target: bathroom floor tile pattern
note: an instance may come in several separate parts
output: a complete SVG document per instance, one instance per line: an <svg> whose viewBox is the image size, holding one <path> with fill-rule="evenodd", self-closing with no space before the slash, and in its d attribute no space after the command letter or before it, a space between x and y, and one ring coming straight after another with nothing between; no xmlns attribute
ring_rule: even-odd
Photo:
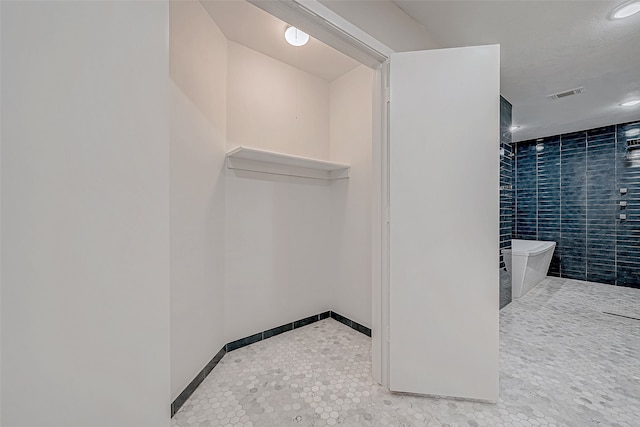
<svg viewBox="0 0 640 427"><path fill-rule="evenodd" d="M353 426L613 426L640 427L640 321L601 313L615 309L637 314L640 303L640 290L549 277L526 296L510 304L500 312L500 397L497 404L391 394L376 384L370 376L370 339L330 318L228 353L174 417L172 423L173 427L250 426L321 426L330 425Z"/></svg>

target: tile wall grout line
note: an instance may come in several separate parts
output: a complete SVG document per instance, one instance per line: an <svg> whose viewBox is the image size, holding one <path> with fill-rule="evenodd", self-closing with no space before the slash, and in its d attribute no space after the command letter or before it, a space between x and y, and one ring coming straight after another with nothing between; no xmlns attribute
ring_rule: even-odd
<svg viewBox="0 0 640 427"><path fill-rule="evenodd" d="M588 200L589 194L588 190L589 176L588 170L589 166L588 158L589 160L589 140L588 135L589 131L587 130L585 133L585 280L588 280L588 238L589 234L588 229L588 221L589 205Z"/></svg>
<svg viewBox="0 0 640 427"><path fill-rule="evenodd" d="M562 248L562 222L563 224L562 217L563 219L562 212L562 145L563 147L562 140L562 135L560 135L559 146L559 164L560 168L559 179L559 201L560 207L559 205L560 219L560 236L558 244ZM563 263L562 262L562 250L561 248L559 259L559 274L561 278L563 277L562 268Z"/></svg>
<svg viewBox="0 0 640 427"><path fill-rule="evenodd" d="M559 139L559 168L560 179L558 184L560 205L558 210L560 215L559 221L558 244L557 248L559 261L558 272L560 278L567 278L572 276L572 268L567 272L564 268L565 254L563 254L565 234L575 231L581 233L585 237L583 266L585 275L580 275L579 270L575 270L583 280L588 280L591 274L592 267L597 278L601 268L608 274L614 274L605 282L617 286L622 286L620 272L629 243L621 237L621 227L619 204L620 200L619 189L625 185L620 179L626 179L626 174L622 172L625 149L623 142L624 132L623 127L628 124L637 125L638 121L607 125L609 131L601 139L600 134L591 135L590 130L599 129L603 131L607 129L595 128L584 130L583 143L583 150L570 144L566 150L564 146L564 134L556 135ZM576 226L563 220L564 210L562 206L564 201L563 190L568 187L563 185L564 174L571 172L563 168L563 161L568 158L569 163L574 156L585 154L584 164L585 168L584 181L585 198L582 205L585 209L585 222L581 224L577 221ZM589 182L597 178L597 174L593 175L589 172L591 164L598 170L600 163L605 162L610 171L610 160L614 161L614 173L612 185L614 192L612 196L613 200L603 204L599 199L595 199L592 206L589 198L592 194L599 194L590 191ZM599 242L601 237L596 224L592 228L588 222L595 213L594 221L598 221L598 210L601 205L609 207L614 211L612 219L609 215L608 226L614 230L604 234L609 245L608 247L614 251L612 255L602 259L596 251L590 251L590 244ZM523 199L517 196L517 190L521 184L518 179L518 173L520 164L517 153L517 143L513 143L514 156L513 171L515 175L511 178L515 184L513 188L513 215L512 238L518 238L520 234L518 208ZM546 157L539 157L536 152L536 199L540 199L541 191L541 177L546 182L548 177L542 176L541 165ZM614 156L610 156L608 161L600 160L598 152L605 146L614 150ZM545 223L540 216L540 206L537 202L536 209L536 235L540 238L540 223ZM628 200L635 202L640 200L636 197ZM633 220L630 224L634 225L638 222ZM630 180L638 174L634 172ZM576 259L576 268L580 261ZM580 200L576 197L577 206ZM591 153L596 157L591 159ZM525 142L533 143L533 140ZM610 242L611 238L615 241Z"/></svg>
<svg viewBox="0 0 640 427"><path fill-rule="evenodd" d="M614 194L616 194L615 200L620 199L617 195L619 186L618 181L618 167L617 169L618 161L618 123L614 127ZM618 261L617 257L618 253L618 218L617 220L618 213L614 217L614 285L618 287ZM619 202L615 204L618 205L616 212L619 212Z"/></svg>
<svg viewBox="0 0 640 427"><path fill-rule="evenodd" d="M517 147L516 143L513 143L514 162L512 181L514 189L513 192L514 197L512 202L513 210L513 216L514 222L512 228L513 228L512 233L512 238L518 237L517 216L517 194L516 189L518 188L517 173Z"/></svg>
<svg viewBox="0 0 640 427"><path fill-rule="evenodd" d="M540 152L537 148L538 141L537 140L535 145L536 161L536 240L539 240L539 180L540 182L539 175L539 160Z"/></svg>

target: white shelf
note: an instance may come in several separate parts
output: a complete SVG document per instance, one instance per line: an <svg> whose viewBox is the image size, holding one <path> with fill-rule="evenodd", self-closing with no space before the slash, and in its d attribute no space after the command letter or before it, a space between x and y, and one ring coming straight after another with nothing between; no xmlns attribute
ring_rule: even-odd
<svg viewBox="0 0 640 427"><path fill-rule="evenodd" d="M336 163L257 149L244 147L239 147L229 151L226 155L226 162L229 169L243 170L281 175L330 180L349 178L350 165Z"/></svg>

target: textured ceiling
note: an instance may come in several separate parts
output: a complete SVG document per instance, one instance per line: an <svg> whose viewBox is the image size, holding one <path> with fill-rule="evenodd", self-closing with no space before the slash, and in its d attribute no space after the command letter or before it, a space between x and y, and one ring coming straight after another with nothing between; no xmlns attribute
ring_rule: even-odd
<svg viewBox="0 0 640 427"><path fill-rule="evenodd" d="M252 5L244 1L234 1L202 0L201 3L228 39L326 80L330 81L357 67L359 63L319 41L311 38L308 44L298 48L288 45L283 36L288 24Z"/></svg>
<svg viewBox="0 0 640 427"><path fill-rule="evenodd" d="M394 2L416 21L425 26L441 47L452 47L487 44L501 44L501 92L514 106L514 123L522 127L512 133L516 141L640 119L640 106L633 108L619 107L620 103L634 96L640 98L640 14L621 20L613 21L607 18L611 10L623 1L399 1ZM585 93L550 102L545 95L583 86Z"/></svg>
<svg viewBox="0 0 640 427"><path fill-rule="evenodd" d="M398 0L394 2L371 0L320 0L323 4L397 51L493 44L501 44L501 93L513 104L514 122L522 126L512 134L516 141L640 119L640 106L626 109L618 105L630 97L640 97L640 14L621 20L613 21L607 18L611 10L626 0L512 1L464 1ZM549 102L547 95L582 86L586 87L583 94Z"/></svg>
<svg viewBox="0 0 640 427"><path fill-rule="evenodd" d="M323 4L397 51L493 44L501 44L501 93L513 104L514 123L522 126L513 133L514 141L523 140L640 119L640 106L624 109L618 105L627 99L640 96L640 14L621 20L613 21L608 18L610 11L624 0L512 1L476 1L354 0L320 0ZM286 44L282 36L287 24L243 1L218 1L202 0L203 5L229 39L328 80L332 80L357 66L356 62L314 39L306 46L297 50ZM546 95L582 86L586 89L583 94L552 101L547 100Z"/></svg>

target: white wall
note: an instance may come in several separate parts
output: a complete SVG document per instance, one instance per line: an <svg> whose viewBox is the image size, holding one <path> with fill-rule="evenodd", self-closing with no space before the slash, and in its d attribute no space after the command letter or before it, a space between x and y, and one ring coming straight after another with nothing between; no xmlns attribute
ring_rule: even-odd
<svg viewBox="0 0 640 427"><path fill-rule="evenodd" d="M369 327L372 325L371 319L372 231L372 161L373 103L372 96L374 71L364 66L360 66L330 83L330 156L332 161L348 163L352 165L350 179L335 181L332 185L331 199L332 215L332 232L330 269L332 276L331 308L338 313Z"/></svg>
<svg viewBox="0 0 640 427"><path fill-rule="evenodd" d="M227 170L227 184L225 329L229 341L330 309L330 208L331 196L329 183L324 181ZM329 83L235 43L229 41L228 102L228 149L241 145L324 159L329 156Z"/></svg>
<svg viewBox="0 0 640 427"><path fill-rule="evenodd" d="M227 247L225 313L225 325L228 341L234 340L312 315L329 310L330 274L329 254L330 206L330 188L326 182L316 180L292 178L253 173L231 172L227 179Z"/></svg>
<svg viewBox="0 0 640 427"><path fill-rule="evenodd" d="M228 96L228 147L246 146L323 159L329 159L329 83L323 80L239 44L229 41Z"/></svg>
<svg viewBox="0 0 640 427"><path fill-rule="evenodd" d="M499 325L499 272L497 268L499 241L499 88L500 46L478 46L394 54L390 61L390 86L391 90L389 151L390 157L390 296L390 388L394 391L496 401L498 397Z"/></svg>
<svg viewBox="0 0 640 427"><path fill-rule="evenodd" d="M332 84L226 40L198 2L146 3L2 3L2 11L2 229L3 237L2 268L2 424L10 426L111 425L166 426L169 405L225 342L331 309L370 326L369 249L365 248L371 224L359 217L370 204L369 195L361 192L371 168L364 128L370 131L370 111L364 112L371 87L369 70L361 67ZM319 158L352 161L352 179L331 184L323 181L224 170L224 151L242 145Z"/></svg>
<svg viewBox="0 0 640 427"><path fill-rule="evenodd" d="M2 7L2 256L2 425L7 427L130 426L169 426L169 170L167 41L168 11L167 2L2 2Z"/></svg>
<svg viewBox="0 0 640 427"><path fill-rule="evenodd" d="M199 2L181 1L170 3L170 21L171 135L171 399L176 398L220 349L226 343L224 331L225 184L223 167L226 144L226 79L227 67L226 39Z"/></svg>
<svg viewBox="0 0 640 427"><path fill-rule="evenodd" d="M397 4L390 0L351 0L347 1L319 0L322 4L367 33L396 52L400 52L431 49L438 48L439 44L427 28L417 22L411 17Z"/></svg>
<svg viewBox="0 0 640 427"><path fill-rule="evenodd" d="M2 338L1 340L2 332L2 255L1 257L2 237L1 227L2 221L2 203L1 190L2 186L1 173L0 174L0 382L2 377ZM2 102L0 102L0 166L2 163ZM2 388L0 384L0 427L2 424ZM1 54L0 56L0 82L2 81ZM0 30L0 51L1 53L2 39L2 33ZM0 5L0 25L2 21L2 8ZM0 83L0 100L2 99L2 86Z"/></svg>

